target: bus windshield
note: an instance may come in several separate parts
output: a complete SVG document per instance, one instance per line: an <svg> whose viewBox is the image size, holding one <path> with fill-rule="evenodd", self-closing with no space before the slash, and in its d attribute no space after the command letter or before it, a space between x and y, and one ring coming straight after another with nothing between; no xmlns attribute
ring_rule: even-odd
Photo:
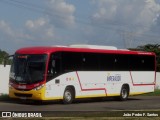
<svg viewBox="0 0 160 120"><path fill-rule="evenodd" d="M14 57L13 62L11 67L10 78L13 81L19 84L31 84L39 82L44 80L44 78L46 63L47 55L22 55L16 54Z"/></svg>

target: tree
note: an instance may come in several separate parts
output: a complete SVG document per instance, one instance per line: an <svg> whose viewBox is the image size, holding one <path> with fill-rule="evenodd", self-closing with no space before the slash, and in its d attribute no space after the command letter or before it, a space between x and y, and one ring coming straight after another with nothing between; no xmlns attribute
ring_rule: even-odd
<svg viewBox="0 0 160 120"><path fill-rule="evenodd" d="M3 64L5 57L9 56L9 54L7 52L3 51L0 49L0 64ZM7 64L11 64L11 60L7 60Z"/></svg>

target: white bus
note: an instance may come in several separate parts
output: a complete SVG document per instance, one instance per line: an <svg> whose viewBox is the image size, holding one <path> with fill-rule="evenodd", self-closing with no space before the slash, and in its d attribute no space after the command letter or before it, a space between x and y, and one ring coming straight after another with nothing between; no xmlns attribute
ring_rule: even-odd
<svg viewBox="0 0 160 120"><path fill-rule="evenodd" d="M72 103L73 100L79 98L91 98L102 97L115 96L122 100L127 100L128 96L131 95L144 94L142 93L154 92L156 81L156 57L154 53L149 52L145 52L124 50L119 50L114 47L87 45L79 46L81 45L75 45L71 46L67 46L37 47L33 47L23 48L16 51L11 68L9 86L9 95L11 98L15 98L37 100L62 100L66 104Z"/></svg>

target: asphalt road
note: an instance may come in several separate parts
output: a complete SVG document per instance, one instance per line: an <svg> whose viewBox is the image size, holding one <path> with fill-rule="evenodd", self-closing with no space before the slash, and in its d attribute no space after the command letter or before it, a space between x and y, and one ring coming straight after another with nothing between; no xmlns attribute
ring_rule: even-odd
<svg viewBox="0 0 160 120"><path fill-rule="evenodd" d="M0 111L103 111L122 110L126 111L131 110L159 110L160 112L160 96L132 96L126 101L117 101L111 98L95 99L76 100L73 104L65 105L60 102L61 101L48 102L44 102L39 104L35 104L35 103L31 101L29 102L16 101L14 100L0 101Z"/></svg>

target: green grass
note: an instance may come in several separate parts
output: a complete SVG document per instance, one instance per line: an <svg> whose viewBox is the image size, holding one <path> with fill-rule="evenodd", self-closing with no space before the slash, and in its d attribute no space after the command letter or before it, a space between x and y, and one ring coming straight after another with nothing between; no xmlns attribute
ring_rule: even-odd
<svg viewBox="0 0 160 120"><path fill-rule="evenodd" d="M160 89L156 89L154 92L150 93L142 94L142 96L160 96Z"/></svg>
<svg viewBox="0 0 160 120"><path fill-rule="evenodd" d="M10 99L8 95L9 94L1 94L0 97L0 101L5 100L9 100Z"/></svg>

